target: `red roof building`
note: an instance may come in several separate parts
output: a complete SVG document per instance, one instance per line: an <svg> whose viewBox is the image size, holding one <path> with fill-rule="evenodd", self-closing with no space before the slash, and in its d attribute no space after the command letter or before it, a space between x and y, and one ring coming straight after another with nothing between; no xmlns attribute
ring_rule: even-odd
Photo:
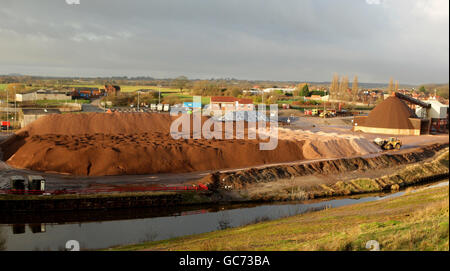
<svg viewBox="0 0 450 271"><path fill-rule="evenodd" d="M211 97L210 100L211 108L214 110L230 110L234 111L238 110L245 111L250 111L254 110L253 100L251 99L228 97L217 96L215 97Z"/></svg>

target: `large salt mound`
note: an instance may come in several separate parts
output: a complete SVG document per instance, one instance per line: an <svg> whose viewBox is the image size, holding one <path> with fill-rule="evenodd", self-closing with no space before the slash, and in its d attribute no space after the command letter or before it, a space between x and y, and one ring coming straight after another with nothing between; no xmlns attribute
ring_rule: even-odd
<svg viewBox="0 0 450 271"><path fill-rule="evenodd" d="M302 148L303 156L307 159L334 158L358 156L368 155L366 154L381 152L380 148L367 139L358 135L316 132L298 130L294 131L289 129L279 128L279 140L299 141L304 142Z"/></svg>
<svg viewBox="0 0 450 271"><path fill-rule="evenodd" d="M57 134L64 135L94 134L98 133L109 134L125 134L151 132L159 132L168 133L172 117L167 114L154 114L144 113L140 114L122 113L113 113L109 114L101 113L81 113L77 114L55 114L46 116L38 119L17 133L26 132L31 135Z"/></svg>
<svg viewBox="0 0 450 271"><path fill-rule="evenodd" d="M174 140L169 133L169 128L173 118L166 114L138 113L88 113L86 114L72 114L52 115L41 118L19 131L14 137L0 145L6 162L15 167L40 171L66 173L85 176L121 175L130 174L174 173L248 167L265 164L289 162L307 159L344 157L375 152L372 146L364 138L296 131L292 131L280 128L278 146L274 151L260 151L259 140Z"/></svg>
<svg viewBox="0 0 450 271"><path fill-rule="evenodd" d="M259 151L259 140L174 140L168 132L173 118L166 114L138 113L134 114L126 113L107 114L103 113L88 113L86 114L72 114L52 115L41 118L19 131L14 137L0 145L7 163L15 167L41 171L65 173L76 175L100 176L106 175L142 174L214 170L228 168L245 167L269 163L294 161L304 159L301 149L303 142L280 141L276 150L270 151Z"/></svg>

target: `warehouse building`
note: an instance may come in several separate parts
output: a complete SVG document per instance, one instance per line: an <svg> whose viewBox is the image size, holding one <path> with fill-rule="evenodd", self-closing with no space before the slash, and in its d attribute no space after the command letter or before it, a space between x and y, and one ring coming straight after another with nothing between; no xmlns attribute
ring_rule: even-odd
<svg viewBox="0 0 450 271"><path fill-rule="evenodd" d="M58 109L22 109L22 111L20 114L20 120L21 126L22 128L41 117L52 114L61 114L60 110Z"/></svg>
<svg viewBox="0 0 450 271"><path fill-rule="evenodd" d="M418 118L414 111L407 105L405 101L396 95L392 95L381 103L371 111L367 117L363 116L354 118L353 128L354 132L359 131L367 133L383 134L398 135L418 135L428 132L430 123L428 119L423 119ZM423 107L427 107L425 103Z"/></svg>
<svg viewBox="0 0 450 271"><path fill-rule="evenodd" d="M69 100L72 98L65 93L66 92L61 92L46 90L38 90L38 91L30 93L18 94L16 94L16 101L19 102L24 102L42 100Z"/></svg>
<svg viewBox="0 0 450 271"><path fill-rule="evenodd" d="M448 118L448 116L449 106L443 104L436 100L427 100L423 102L430 104L431 106L430 110L428 112L428 117L427 114L427 108L425 108L418 106L416 109L416 113L417 115L425 118L426 117L434 119L444 119Z"/></svg>
<svg viewBox="0 0 450 271"><path fill-rule="evenodd" d="M219 110L240 111L253 111L255 108L252 99L248 99L231 97L224 97L220 96L218 97L211 97L210 100L210 105L212 110Z"/></svg>

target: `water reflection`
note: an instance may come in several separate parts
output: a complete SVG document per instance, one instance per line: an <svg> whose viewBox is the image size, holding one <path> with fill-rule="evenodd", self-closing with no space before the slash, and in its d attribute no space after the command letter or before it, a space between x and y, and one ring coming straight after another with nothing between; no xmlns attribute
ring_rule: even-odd
<svg viewBox="0 0 450 271"><path fill-rule="evenodd" d="M24 234L25 232L25 224L15 224L13 225L12 226L12 230L13 234Z"/></svg>
<svg viewBox="0 0 450 271"><path fill-rule="evenodd" d="M379 196L368 196L360 198L348 198L325 201L291 203L287 204L243 205L221 207L217 206L196 210L191 207L176 210L172 209L139 209L68 213L36 214L5 216L0 216L0 250L65 250L65 245L68 240L77 240L82 250L97 249L120 245L162 240L170 238L219 230L271 220L325 209L401 196L405 192L399 192L394 194ZM27 224L29 229L25 231ZM6 223L2 221L10 221Z"/></svg>
<svg viewBox="0 0 450 271"><path fill-rule="evenodd" d="M33 223L28 225L30 230L33 234L38 233L44 233L46 230L46 225L41 223ZM12 226L11 224L12 233L15 234L25 234L26 230L26 225L24 224L13 224Z"/></svg>
<svg viewBox="0 0 450 271"><path fill-rule="evenodd" d="M25 223L16 223L11 226L0 224L0 229L6 230L7 250L64 250L67 240L77 240L82 250L100 249L118 245L133 244L149 241L165 240L170 238L219 230L251 224L328 208L376 200L381 197L367 197L358 199L342 199L323 202L262 205L243 205L235 206L235 209L215 207L198 211L192 210L160 213L159 215L145 209L141 210L129 210L129 215L123 210L119 210L118 214L121 220L113 220L115 211L108 211L104 214L98 213L99 217L108 217L110 220L100 221L93 221L93 217L89 216L88 222L65 222L69 220L72 221L72 217L54 217L53 219L62 219L62 223L45 218L47 223L38 223L34 217L16 217ZM87 214L78 214L79 218L84 218ZM27 224L31 230L24 231Z"/></svg>
<svg viewBox="0 0 450 271"><path fill-rule="evenodd" d="M230 218L228 213L222 213L219 218L218 221L217 229L220 230L224 230L232 227L232 223L231 218Z"/></svg>
<svg viewBox="0 0 450 271"><path fill-rule="evenodd" d="M46 232L46 228L45 224L35 223L33 224L29 224L29 227L32 233L42 233Z"/></svg>
<svg viewBox="0 0 450 271"><path fill-rule="evenodd" d="M3 232L3 230L0 226L0 251L2 251L6 250L6 236Z"/></svg>

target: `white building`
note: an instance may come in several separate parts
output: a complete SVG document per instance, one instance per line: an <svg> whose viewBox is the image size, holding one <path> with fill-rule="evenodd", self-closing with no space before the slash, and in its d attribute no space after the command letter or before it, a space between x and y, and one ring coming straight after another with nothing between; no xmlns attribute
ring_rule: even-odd
<svg viewBox="0 0 450 271"><path fill-rule="evenodd" d="M431 104L431 107L429 111L429 115L428 118L441 119L447 118L448 114L448 110L449 106L443 104L438 101L433 99L434 100L430 100L422 101L429 104ZM426 117L426 109L421 107L416 107L416 115L419 117Z"/></svg>
<svg viewBox="0 0 450 271"><path fill-rule="evenodd" d="M21 120L21 126L22 128L36 120L41 117L52 114L61 114L61 111L58 109L22 109Z"/></svg>
<svg viewBox="0 0 450 271"><path fill-rule="evenodd" d="M16 94L16 101L21 102L31 101L42 100L71 100L71 96L68 96L66 93L62 92L57 92L45 90L38 90L38 91L30 93L20 94Z"/></svg>
<svg viewBox="0 0 450 271"><path fill-rule="evenodd" d="M262 92L269 93L270 93L274 91L280 90L284 92L285 93L290 93L296 90L296 88L267 88L262 90L264 91Z"/></svg>

